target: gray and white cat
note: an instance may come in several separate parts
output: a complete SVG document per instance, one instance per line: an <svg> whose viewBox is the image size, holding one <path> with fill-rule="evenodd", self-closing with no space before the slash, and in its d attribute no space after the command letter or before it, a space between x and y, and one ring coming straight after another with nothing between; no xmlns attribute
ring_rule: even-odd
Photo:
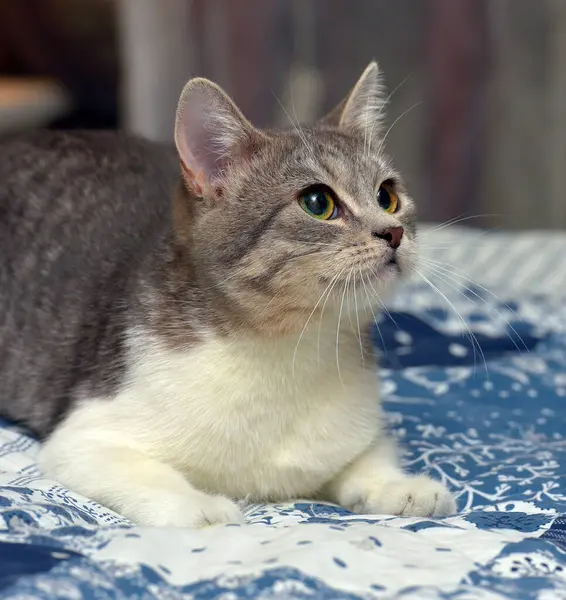
<svg viewBox="0 0 566 600"><path fill-rule="evenodd" d="M385 102L377 64L371 63L338 109L314 126L280 131L259 131L250 124L220 88L205 79L193 79L185 87L178 107L174 150L111 133L72 134L45 133L0 143L0 411L46 438L39 461L48 476L144 525L194 526L243 520L235 500L274 501L302 497L332 501L357 512L405 515L445 515L455 511L455 501L445 486L423 475L409 476L399 466L393 442L383 430L377 381L366 330L383 295L415 263L415 208L400 178L383 152L381 122Z"/></svg>

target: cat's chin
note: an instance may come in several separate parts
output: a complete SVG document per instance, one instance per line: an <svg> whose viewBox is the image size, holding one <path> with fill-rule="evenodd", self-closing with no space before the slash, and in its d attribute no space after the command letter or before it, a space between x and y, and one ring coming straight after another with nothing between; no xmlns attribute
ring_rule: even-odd
<svg viewBox="0 0 566 600"><path fill-rule="evenodd" d="M403 274L401 267L396 259L392 259L377 269L373 269L368 272L370 279L373 283L386 291L393 285L400 280Z"/></svg>

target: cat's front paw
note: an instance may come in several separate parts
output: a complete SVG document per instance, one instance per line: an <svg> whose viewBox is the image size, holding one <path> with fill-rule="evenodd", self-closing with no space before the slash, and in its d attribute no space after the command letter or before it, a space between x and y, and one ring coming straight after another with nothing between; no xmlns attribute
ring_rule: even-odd
<svg viewBox="0 0 566 600"><path fill-rule="evenodd" d="M403 516L434 517L447 516L456 513L456 502L450 491L441 483L423 475L407 477L377 483L369 489L353 504L349 508L357 513L372 514L382 514Z"/></svg>
<svg viewBox="0 0 566 600"><path fill-rule="evenodd" d="M166 495L154 498L151 502L139 502L134 510L125 515L139 525L154 527L200 528L211 525L220 524L244 523L244 516L236 504L224 496L214 496L199 492L195 492L188 495Z"/></svg>

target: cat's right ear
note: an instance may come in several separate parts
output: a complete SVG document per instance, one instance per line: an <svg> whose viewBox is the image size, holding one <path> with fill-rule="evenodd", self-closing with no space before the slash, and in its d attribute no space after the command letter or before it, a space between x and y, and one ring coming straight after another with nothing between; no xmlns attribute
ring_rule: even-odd
<svg viewBox="0 0 566 600"><path fill-rule="evenodd" d="M362 74L354 87L345 99L320 121L321 124L333 127L353 128L364 132L368 130L378 134L384 115L384 109L387 101L379 67L376 62L372 61Z"/></svg>
<svg viewBox="0 0 566 600"><path fill-rule="evenodd" d="M203 78L195 78L188 82L181 94L177 110L175 130L175 142L180 159L185 183L195 196L204 197L212 193L221 182L223 175L230 164L248 153L261 135L242 114L234 103L219 86Z"/></svg>

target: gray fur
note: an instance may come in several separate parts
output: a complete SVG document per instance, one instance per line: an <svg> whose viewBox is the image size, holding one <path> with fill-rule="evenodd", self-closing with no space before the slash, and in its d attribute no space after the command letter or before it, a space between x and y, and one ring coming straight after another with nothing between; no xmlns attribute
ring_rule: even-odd
<svg viewBox="0 0 566 600"><path fill-rule="evenodd" d="M310 128L260 132L252 128L217 87L198 79L198 93L214 97L215 114L205 115L207 128L202 140L195 131L180 149L185 183L179 183L179 160L171 149L112 133L68 134L47 132L0 144L0 412L9 418L23 422L40 435L48 434L77 399L111 395L122 383L129 364L124 345L126 334L143 327L172 348L190 348L205 334L236 336L243 328L267 337L299 330L334 275L342 285L350 268L382 268L392 252L373 235L387 227L404 225L407 237L414 237L414 209L401 180L382 151L379 125L383 103L370 95L381 93L377 72L366 71L375 78L363 92L367 102L345 102L338 112ZM300 191L314 183L324 183L336 191L346 211L340 222L320 222L305 213L297 204ZM393 180L402 203L399 214L389 215L377 206L374 189L385 179ZM207 156L207 178L203 189L191 187L194 166L186 157ZM410 268L413 258L401 248L396 257L401 272ZM191 148L192 141L222 152L221 161L211 161L205 147ZM356 110L347 120L343 113L351 104ZM222 139L213 137L223 126ZM226 144L234 139L234 147L227 151ZM223 119L215 130L215 116ZM191 102L189 88L184 102Z"/></svg>
<svg viewBox="0 0 566 600"><path fill-rule="evenodd" d="M178 171L174 153L141 141L110 133L71 134L43 132L0 144L0 410L4 416L23 422L42 435L50 431L65 412L78 388L99 395L110 391L120 379L124 369L122 337L128 316L127 303L140 264L152 250L169 220L170 191Z"/></svg>

